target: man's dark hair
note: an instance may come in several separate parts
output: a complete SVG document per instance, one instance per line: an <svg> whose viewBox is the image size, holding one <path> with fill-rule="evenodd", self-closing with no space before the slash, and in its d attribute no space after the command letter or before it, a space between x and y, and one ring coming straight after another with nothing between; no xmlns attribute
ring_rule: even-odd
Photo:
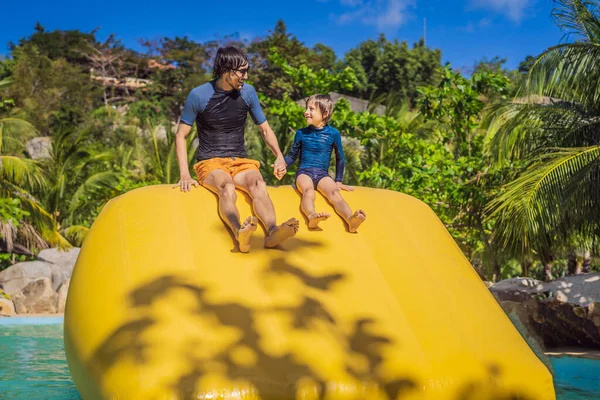
<svg viewBox="0 0 600 400"><path fill-rule="evenodd" d="M225 73L239 68L243 65L248 63L248 59L246 53L234 46L226 46L218 49L214 62L213 74L214 78L220 78Z"/></svg>

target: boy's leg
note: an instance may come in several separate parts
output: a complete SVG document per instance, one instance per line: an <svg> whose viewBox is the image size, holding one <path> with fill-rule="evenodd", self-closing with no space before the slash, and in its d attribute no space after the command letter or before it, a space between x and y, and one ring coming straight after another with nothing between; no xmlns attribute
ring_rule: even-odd
<svg viewBox="0 0 600 400"><path fill-rule="evenodd" d="M342 197L339 189L334 181L331 177L325 177L318 182L318 189L332 204L337 213L346 221L350 232L355 232L361 223L365 221L366 215L363 210L357 210L354 214L348 204Z"/></svg>
<svg viewBox="0 0 600 400"><path fill-rule="evenodd" d="M202 183L202 185L216 194L219 199L219 214L233 233L238 243L241 252L248 252L250 248L250 237L257 227L257 221L255 217L249 217L241 224L238 210L235 203L237 198L234 181L225 171L216 169L209 173Z"/></svg>
<svg viewBox="0 0 600 400"><path fill-rule="evenodd" d="M297 186L302 195L301 206L302 211L308 219L308 227L312 229L317 227L320 222L330 217L330 214L326 213L316 213L314 205L316 197L314 187L314 183L311 177L305 174L299 174L296 180Z"/></svg>
<svg viewBox="0 0 600 400"><path fill-rule="evenodd" d="M267 231L267 235L265 239L265 247L275 247L296 234L299 227L299 223L294 217L278 226L276 223L275 209L267 191L267 187L259 171L255 170L246 170L235 175L233 180L236 186L251 196L254 212L263 224Z"/></svg>

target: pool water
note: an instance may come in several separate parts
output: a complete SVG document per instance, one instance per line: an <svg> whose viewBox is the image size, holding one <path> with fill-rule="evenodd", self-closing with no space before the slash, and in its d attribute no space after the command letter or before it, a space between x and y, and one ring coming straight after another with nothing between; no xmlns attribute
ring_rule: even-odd
<svg viewBox="0 0 600 400"><path fill-rule="evenodd" d="M81 399L71 380L64 353L62 333L62 318L40 318L0 318L0 399L54 400ZM552 358L555 374L556 393L559 400L583 400L600 399L600 360L563 357L561 358Z"/></svg>

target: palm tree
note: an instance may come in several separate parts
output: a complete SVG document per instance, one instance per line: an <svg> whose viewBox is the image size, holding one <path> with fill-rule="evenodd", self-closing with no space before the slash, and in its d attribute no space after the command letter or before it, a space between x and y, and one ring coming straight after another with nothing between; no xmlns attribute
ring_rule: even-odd
<svg viewBox="0 0 600 400"><path fill-rule="evenodd" d="M55 220L31 193L35 190L44 190L46 183L43 172L38 162L22 156L23 144L30 137L36 135L36 130L29 122L16 118L5 118L0 120L0 198L9 200L14 208L19 211L17 219L9 218L0 221L0 231L2 232L3 250L9 253L16 251L30 255L36 250L47 248L49 244L67 248L68 243L60 234Z"/></svg>
<svg viewBox="0 0 600 400"><path fill-rule="evenodd" d="M526 167L521 175L509 184L489 205L492 218L497 218L496 237L506 248L525 254L532 249L538 253L544 264L551 267L554 246L559 242L564 242L574 232L588 236L597 234L600 217L600 78L600 16L597 3L585 0L557 0L552 14L558 26L566 32L567 39L573 35L576 39L551 47L537 57L519 99L498 106L490 112L488 139L489 149L498 162L524 162Z"/></svg>

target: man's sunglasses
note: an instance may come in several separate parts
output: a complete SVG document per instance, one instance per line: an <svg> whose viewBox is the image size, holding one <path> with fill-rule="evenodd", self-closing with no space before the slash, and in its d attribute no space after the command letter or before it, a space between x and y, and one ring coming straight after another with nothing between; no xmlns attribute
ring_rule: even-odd
<svg viewBox="0 0 600 400"><path fill-rule="evenodd" d="M246 69L235 69L232 71L240 72L242 76L245 74L247 74L249 72L249 68L244 68Z"/></svg>

